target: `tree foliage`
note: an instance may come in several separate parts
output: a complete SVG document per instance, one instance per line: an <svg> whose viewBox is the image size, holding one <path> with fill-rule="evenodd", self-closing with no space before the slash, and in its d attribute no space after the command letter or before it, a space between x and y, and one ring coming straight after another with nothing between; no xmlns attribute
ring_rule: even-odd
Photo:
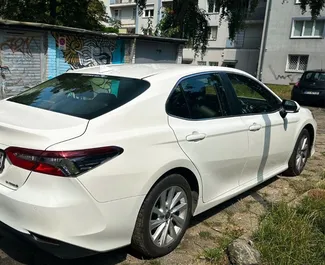
<svg viewBox="0 0 325 265"><path fill-rule="evenodd" d="M300 5L302 12L303 13L307 12L308 7L309 8L312 16L314 19L318 17L323 9L325 9L325 0L300 0L301 4Z"/></svg>
<svg viewBox="0 0 325 265"><path fill-rule="evenodd" d="M173 8L170 10L166 10L163 18L158 26L162 36L184 38L188 39L191 46L198 55L199 50L203 55L206 50L210 33L209 22L209 15L203 10L198 7L198 0L173 0ZM220 17L220 22L227 21L229 30L229 39L233 40L238 32L245 28L245 21L255 10L259 2L259 0L207 0L208 4L212 5L219 11ZM325 8L325 0L301 0L301 7L302 13L306 12L309 8L313 17L315 18L319 15L321 10ZM139 8L144 10L147 0L135 0ZM282 0L284 2L288 2L288 0ZM275 1L281 1L279 0L272 0Z"/></svg>
<svg viewBox="0 0 325 265"><path fill-rule="evenodd" d="M108 22L109 18L106 12L106 8L104 4L101 0L1 0L5 2L0 7L0 17L5 19L34 22L45 23L75 27L93 30L105 30L101 22Z"/></svg>

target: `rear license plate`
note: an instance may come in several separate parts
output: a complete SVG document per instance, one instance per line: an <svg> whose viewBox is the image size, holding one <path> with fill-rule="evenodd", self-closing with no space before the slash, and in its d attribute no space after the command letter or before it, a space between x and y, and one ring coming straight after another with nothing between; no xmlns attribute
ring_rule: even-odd
<svg viewBox="0 0 325 265"><path fill-rule="evenodd" d="M309 91L305 91L304 94L313 95L319 95L319 92Z"/></svg>
<svg viewBox="0 0 325 265"><path fill-rule="evenodd" d="M0 150L0 172L4 169L5 161L5 155L4 151Z"/></svg>

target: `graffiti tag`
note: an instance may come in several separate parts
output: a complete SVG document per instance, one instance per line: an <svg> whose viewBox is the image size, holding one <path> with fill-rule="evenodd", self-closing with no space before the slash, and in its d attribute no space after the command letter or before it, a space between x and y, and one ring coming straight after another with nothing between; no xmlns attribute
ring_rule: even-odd
<svg viewBox="0 0 325 265"><path fill-rule="evenodd" d="M272 66L270 65L269 64L269 68L272 73L272 74L276 81L277 80L282 79L282 80L289 79L292 83L294 80L294 76L291 74L281 75L279 74L277 75L274 70Z"/></svg>
<svg viewBox="0 0 325 265"><path fill-rule="evenodd" d="M32 56L31 47L30 48L32 40L33 42L33 37L27 37L25 38L21 37L17 38L14 37L10 38L9 38L5 41L1 43L0 44L0 50L4 50L6 47L10 49L12 52L13 53L20 52L24 55L27 55Z"/></svg>

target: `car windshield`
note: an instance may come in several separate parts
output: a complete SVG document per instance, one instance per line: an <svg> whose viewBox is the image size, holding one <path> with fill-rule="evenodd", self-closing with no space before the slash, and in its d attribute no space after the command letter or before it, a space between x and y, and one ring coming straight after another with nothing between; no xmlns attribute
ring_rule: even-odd
<svg viewBox="0 0 325 265"><path fill-rule="evenodd" d="M135 98L149 88L150 84L146 81L142 80L120 77L84 74L66 73L32 88L7 100L14 102L38 108L82 118L87 119L92 119L109 112L125 104Z"/></svg>
<svg viewBox="0 0 325 265"><path fill-rule="evenodd" d="M309 81L313 82L318 81L325 81L325 72L308 72L306 73L305 73L302 79L302 81Z"/></svg>

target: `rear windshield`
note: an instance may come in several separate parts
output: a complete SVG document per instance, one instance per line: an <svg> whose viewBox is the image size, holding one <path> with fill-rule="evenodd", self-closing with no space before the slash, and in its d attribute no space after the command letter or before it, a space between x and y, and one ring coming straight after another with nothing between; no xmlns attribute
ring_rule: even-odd
<svg viewBox="0 0 325 265"><path fill-rule="evenodd" d="M147 81L136 79L108 76L66 73L32 88L7 100L14 102L34 107L87 119L92 119L109 112L125 104L135 98L148 89L150 85Z"/></svg>
<svg viewBox="0 0 325 265"><path fill-rule="evenodd" d="M310 81L314 82L317 81L325 81L325 73L323 72L307 72L307 74L306 72L302 78L302 81Z"/></svg>

